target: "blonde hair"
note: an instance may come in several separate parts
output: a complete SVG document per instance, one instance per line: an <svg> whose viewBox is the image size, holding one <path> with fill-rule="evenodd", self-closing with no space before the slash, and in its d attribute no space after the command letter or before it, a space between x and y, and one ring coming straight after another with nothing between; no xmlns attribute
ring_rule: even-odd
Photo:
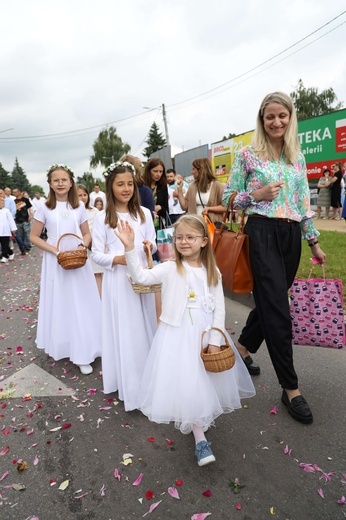
<svg viewBox="0 0 346 520"><path fill-rule="evenodd" d="M290 115L290 120L284 135L284 143L283 152L286 163L291 164L296 163L299 157L300 149L298 138L298 125L296 111L293 101L288 95L282 92L274 92L267 95L262 102L257 116L256 127L252 141L254 152L258 155L261 160L269 159L270 160L276 160L273 146L269 137L264 129L264 112L268 104L272 103L276 103L281 105L287 109Z"/></svg>
<svg viewBox="0 0 346 520"><path fill-rule="evenodd" d="M216 176L212 169L211 161L207 158L196 158L192 163L193 167L198 170L199 174L197 178L194 182L197 186L200 192L205 193L207 192L209 184L213 181L216 180Z"/></svg>
<svg viewBox="0 0 346 520"><path fill-rule="evenodd" d="M208 242L200 251L200 259L207 272L207 282L210 287L212 285L217 286L220 276L216 264L214 255L207 227L203 218L197 215L186 214L178 219L173 226L175 234L178 227L181 223L185 223L189 227L195 232L208 238ZM184 256L177 250L175 242L173 244L177 268L178 273L182 275L185 269L183 263Z"/></svg>
<svg viewBox="0 0 346 520"><path fill-rule="evenodd" d="M136 220L140 217L141 223L145 223L146 219L143 211L140 205L140 201L138 187L133 172L129 167L123 166L117 166L109 172L105 178L106 203L105 216L105 224L108 224L112 228L116 228L118 221L118 217L116 211L116 201L112 189L113 183L117 175L128 172L132 174L134 179L134 189L133 194L128 203L128 211L132 217Z"/></svg>
<svg viewBox="0 0 346 520"><path fill-rule="evenodd" d="M78 193L74 179L73 173L71 169L64 165L54 165L49 168L47 175L47 181L49 185L49 193L47 198L46 205L49 209L55 209L57 201L56 196L54 191L50 185L51 181L52 173L60 169L66 172L69 176L70 180L72 184L69 190L67 203L74 209L78 208L80 204Z"/></svg>
<svg viewBox="0 0 346 520"><path fill-rule="evenodd" d="M135 169L135 178L138 185L139 186L143 186L144 182L142 171L142 162L139 157L134 156L129 154L125 154L118 160L122 162L127 162L133 165Z"/></svg>

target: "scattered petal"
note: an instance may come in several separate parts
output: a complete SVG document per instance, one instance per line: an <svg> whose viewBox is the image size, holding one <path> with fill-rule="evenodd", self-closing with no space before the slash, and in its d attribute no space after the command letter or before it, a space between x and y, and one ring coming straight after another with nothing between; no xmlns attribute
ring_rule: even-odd
<svg viewBox="0 0 346 520"><path fill-rule="evenodd" d="M105 489L106 489L104 484L100 490L100 494L101 496L105 496Z"/></svg>
<svg viewBox="0 0 346 520"><path fill-rule="evenodd" d="M317 491L317 492L322 499L324 499L324 494L322 488L319 488Z"/></svg>
<svg viewBox="0 0 346 520"><path fill-rule="evenodd" d="M86 492L82 494L74 497L76 499L80 499L84 497L90 493L88 492Z"/></svg>
<svg viewBox="0 0 346 520"><path fill-rule="evenodd" d="M169 495L176 499L180 499L179 493L178 493L177 489L173 487L169 487L168 490Z"/></svg>
<svg viewBox="0 0 346 520"><path fill-rule="evenodd" d="M119 480L120 482L121 476L121 475L117 468L115 468L114 473L114 478Z"/></svg>
<svg viewBox="0 0 346 520"><path fill-rule="evenodd" d="M241 503L237 503L235 506L235 507L237 510L241 510L242 508L242 507Z"/></svg>
<svg viewBox="0 0 346 520"><path fill-rule="evenodd" d="M149 509L149 513L153 512L159 505L162 501L161 499L160 501L152 504Z"/></svg>
<svg viewBox="0 0 346 520"><path fill-rule="evenodd" d="M4 447L0 453L0 456L2 456L6 455L9 450L9 446L6 446L5 449Z"/></svg>
<svg viewBox="0 0 346 520"><path fill-rule="evenodd" d="M271 507L270 509L270 513L271 515L275 515L275 512L274 507Z"/></svg>
<svg viewBox="0 0 346 520"><path fill-rule="evenodd" d="M277 407L275 404L270 411L269 413L272 414L276 415L277 413Z"/></svg>
<svg viewBox="0 0 346 520"><path fill-rule="evenodd" d="M11 486L14 490L21 491L26 489L26 486L22 484L12 484L12 486Z"/></svg>
<svg viewBox="0 0 346 520"><path fill-rule="evenodd" d="M207 497L211 497L212 495L212 494L211 490L207 490L203 492L202 491L202 495Z"/></svg>
<svg viewBox="0 0 346 520"><path fill-rule="evenodd" d="M183 485L183 481L178 479L178 480L175 481L176 486L182 486Z"/></svg>
<svg viewBox="0 0 346 520"><path fill-rule="evenodd" d="M70 423L65 423L60 427L63 429L67 429L71 427L73 425Z"/></svg>
<svg viewBox="0 0 346 520"><path fill-rule="evenodd" d="M146 440L149 440L147 441L152 443L156 440L155 439L154 437L150 437Z"/></svg>
<svg viewBox="0 0 346 520"><path fill-rule="evenodd" d="M343 505L346 503L346 501L345 496L341 496L341 497L337 502L338 504Z"/></svg>
<svg viewBox="0 0 346 520"><path fill-rule="evenodd" d="M17 468L18 472L22 472L28 469L28 463L24 461L17 463Z"/></svg>
<svg viewBox="0 0 346 520"><path fill-rule="evenodd" d="M153 498L154 496L154 492L150 490L148 490L145 495L146 499L149 500Z"/></svg>
<svg viewBox="0 0 346 520"><path fill-rule="evenodd" d="M173 441L167 438L166 437L166 441L167 445L172 445L173 443Z"/></svg>
<svg viewBox="0 0 346 520"><path fill-rule="evenodd" d="M200 513L194 514L191 518L191 520L204 520L209 516L212 514L209 512L205 513Z"/></svg>
<svg viewBox="0 0 346 520"><path fill-rule="evenodd" d="M32 464L37 465L39 462L39 458L36 456L34 460L34 463Z"/></svg>
<svg viewBox="0 0 346 520"><path fill-rule="evenodd" d="M69 480L64 480L66 481L63 481L60 485L58 489L60 490L64 490L68 487L69 483Z"/></svg>
<svg viewBox="0 0 346 520"><path fill-rule="evenodd" d="M9 474L9 471L6 471L0 478L0 482L4 480Z"/></svg>
<svg viewBox="0 0 346 520"><path fill-rule="evenodd" d="M49 484L50 482L50 486L56 485L56 479L50 479Z"/></svg>
<svg viewBox="0 0 346 520"><path fill-rule="evenodd" d="M140 473L139 475L133 483L132 485L134 486L138 486L141 482L143 477L143 473Z"/></svg>

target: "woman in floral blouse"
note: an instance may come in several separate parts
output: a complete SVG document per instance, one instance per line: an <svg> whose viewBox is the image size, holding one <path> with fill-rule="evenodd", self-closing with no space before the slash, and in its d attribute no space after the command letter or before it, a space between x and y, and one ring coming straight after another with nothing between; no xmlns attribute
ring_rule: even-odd
<svg viewBox="0 0 346 520"><path fill-rule="evenodd" d="M243 148L236 154L231 173L224 191L223 204L227 205L230 195L236 191L235 207L247 211L248 219L245 230L250 240L250 255L254 281L253 295L256 307L251 311L237 343L237 347L251 375L260 374L260 367L254 363L250 355L256 353L264 339L279 381L283 389L281 400L293 418L304 423L311 423L313 418L310 408L299 390L297 376L293 363L291 321L287 291L291 287L299 265L301 253L301 239L306 239L313 255L323 264L327 257L321 249L317 238L319 234L313 224L309 189L307 179L305 159L299 148L295 107L290 97L280 91L266 95L260 107L252 144Z"/></svg>

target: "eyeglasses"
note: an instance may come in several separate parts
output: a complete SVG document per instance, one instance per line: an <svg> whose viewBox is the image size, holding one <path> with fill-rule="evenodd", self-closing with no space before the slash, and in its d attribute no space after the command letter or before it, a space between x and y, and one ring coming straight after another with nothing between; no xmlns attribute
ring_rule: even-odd
<svg viewBox="0 0 346 520"><path fill-rule="evenodd" d="M62 179L58 180L52 180L51 183L55 185L57 185L61 183L62 184L66 184L70 182L70 179Z"/></svg>
<svg viewBox="0 0 346 520"><path fill-rule="evenodd" d="M205 238L204 236L198 235L189 235L185 236L179 235L173 235L172 238L173 242L178 244L183 242L185 240L186 243L188 244L192 244L196 242L197 238Z"/></svg>

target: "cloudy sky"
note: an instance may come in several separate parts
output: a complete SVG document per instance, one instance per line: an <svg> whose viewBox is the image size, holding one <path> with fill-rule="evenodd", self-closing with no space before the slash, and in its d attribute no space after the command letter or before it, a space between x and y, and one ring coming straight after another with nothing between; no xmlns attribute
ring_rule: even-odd
<svg viewBox="0 0 346 520"><path fill-rule="evenodd" d="M161 105L166 106L170 142L174 153L218 140L230 132L241 133L252 129L260 102L269 91L280 90L290 93L301 77L306 87L332 88L346 107L346 13L344 0L334 0L328 3L323 0L249 0L245 2L226 0L98 0L30 0L12 0L1 3L0 162L11 172L16 156L32 184L39 184L46 189L45 172L51 163L67 163L78 175L88 171L92 146L100 131L109 124L116 126L118 135L131 146L131 153L140 156L151 124L155 120L164 134ZM97 176L103 170L100 166L92 172Z"/></svg>

